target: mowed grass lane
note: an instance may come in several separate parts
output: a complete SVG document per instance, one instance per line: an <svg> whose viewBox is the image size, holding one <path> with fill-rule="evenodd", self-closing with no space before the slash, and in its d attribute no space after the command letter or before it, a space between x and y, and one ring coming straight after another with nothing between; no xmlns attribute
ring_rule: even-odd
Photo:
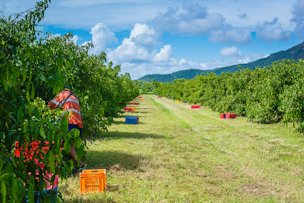
<svg viewBox="0 0 304 203"><path fill-rule="evenodd" d="M108 188L106 193L79 195L79 177L71 178L61 184L63 191L64 199L69 202L304 202L304 139L302 135L295 133L293 129L282 124L264 125L247 122L246 118L238 118L234 120L221 120L218 114L204 107L200 110L191 110L188 104L177 104L175 101L163 98L159 99L152 95L145 95L144 100L137 109L137 113L129 113L140 117L140 125L125 125L123 117L116 120L116 122L103 137L90 144L87 155L88 163L87 168L107 168Z"/></svg>

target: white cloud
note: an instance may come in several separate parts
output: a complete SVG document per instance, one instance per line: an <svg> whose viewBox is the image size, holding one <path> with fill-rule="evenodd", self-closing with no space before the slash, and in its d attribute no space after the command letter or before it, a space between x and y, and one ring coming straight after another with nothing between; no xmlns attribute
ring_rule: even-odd
<svg viewBox="0 0 304 203"><path fill-rule="evenodd" d="M152 46L156 44L157 44L157 34L154 29L150 27L146 24L142 24L136 23L131 31L130 36L130 40L134 41L137 44L144 46Z"/></svg>
<svg viewBox="0 0 304 203"><path fill-rule="evenodd" d="M238 62L233 65L238 64L245 64L250 62L254 60L250 57L248 56L240 56L238 60L236 61Z"/></svg>
<svg viewBox="0 0 304 203"><path fill-rule="evenodd" d="M293 15L292 21L295 25L295 31L302 41L304 38L304 0L297 0L296 4L294 5L292 13Z"/></svg>
<svg viewBox="0 0 304 203"><path fill-rule="evenodd" d="M178 64L180 65L184 65L187 64L187 60L185 58L181 58L183 59L180 59Z"/></svg>
<svg viewBox="0 0 304 203"><path fill-rule="evenodd" d="M291 31L285 30L283 25L280 23L278 18L275 18L271 21L267 21L261 24L257 25L256 30L257 36L269 40L284 40L288 39L291 35Z"/></svg>
<svg viewBox="0 0 304 203"><path fill-rule="evenodd" d="M108 55L109 59L119 63L124 62L136 61L140 61L151 60L152 57L154 52L154 47L156 43L157 45L158 36L154 30L154 29L145 24L142 24L136 23L130 33L130 36L122 41L122 44L115 49L109 52Z"/></svg>
<svg viewBox="0 0 304 203"><path fill-rule="evenodd" d="M238 48L233 46L234 47L230 47L222 48L220 52L220 53L222 56L235 57L240 56L241 54Z"/></svg>
<svg viewBox="0 0 304 203"><path fill-rule="evenodd" d="M117 41L113 32L109 30L109 28L105 25L102 23L98 23L92 28L90 33L92 36L92 43L94 47L92 47L94 48L90 51L95 54L99 54L101 51L105 51L106 46L112 43Z"/></svg>
<svg viewBox="0 0 304 203"><path fill-rule="evenodd" d="M198 3L185 2L180 9L176 8L168 8L166 12L159 14L152 22L153 25L159 29L166 32L184 34L198 34L207 33L211 30L219 28L224 24L224 19L222 15L217 13L209 13L206 7L203 7Z"/></svg>
<svg viewBox="0 0 304 203"><path fill-rule="evenodd" d="M70 42L72 42L77 45L78 43L78 39L79 41L80 37L76 35L73 35L72 38L69 39ZM48 35L48 39L53 39L58 37L62 37L62 35L57 33L55 34L50 34ZM82 45L84 45L89 42L84 42L86 43Z"/></svg>
<svg viewBox="0 0 304 203"><path fill-rule="evenodd" d="M206 63L200 63L199 66L200 64L200 69L205 70L209 68L210 69L212 68L207 66L209 65Z"/></svg>
<svg viewBox="0 0 304 203"><path fill-rule="evenodd" d="M155 55L153 59L153 61L158 62L163 62L168 61L168 60L170 56L171 51L171 47L170 45L166 45L162 48L161 48L160 52Z"/></svg>
<svg viewBox="0 0 304 203"><path fill-rule="evenodd" d="M210 36L210 40L213 42L233 42L240 43L249 42L251 39L251 29L247 27L235 27L228 26L224 27L220 28L222 29L211 31Z"/></svg>
<svg viewBox="0 0 304 203"><path fill-rule="evenodd" d="M48 38L52 39L57 37L61 37L61 34L57 34L59 33L55 34L50 34L49 33Z"/></svg>
<svg viewBox="0 0 304 203"><path fill-rule="evenodd" d="M77 44L78 40L80 39L79 36L75 35L73 35L72 40L74 44Z"/></svg>
<svg viewBox="0 0 304 203"><path fill-rule="evenodd" d="M148 50L143 47L139 46L133 41L132 41L129 39L124 39L122 45L118 46L115 50L111 51L108 55L109 59L119 63L122 62L134 61L139 60L148 60L149 58L149 54Z"/></svg>
<svg viewBox="0 0 304 203"><path fill-rule="evenodd" d="M135 24L128 37L124 39L118 47L108 52L108 58L115 63L121 64L121 69L123 73L128 72L134 80L148 74L167 74L178 71L188 69L200 69L205 70L232 65L249 62L257 58L256 57L250 56L243 56L237 47L226 47L221 50L222 54L226 56L232 56L227 59L220 59L213 61L196 61L183 58L178 59L171 56L172 48L169 44L164 45L160 48L157 48L159 43L158 33L150 26L146 24ZM144 39L145 37L149 40L142 42L138 39Z"/></svg>
<svg viewBox="0 0 304 203"><path fill-rule="evenodd" d="M214 12L209 12L207 7L203 7L198 3L192 3L187 2L180 8L168 8L166 12L159 14L151 23L158 29L162 31L171 33L175 34L198 35L205 34L209 34L209 37L212 42L235 42L240 43L247 42L251 40L251 27L239 26L239 27L228 24L222 14ZM248 17L246 13L239 14L243 19Z"/></svg>

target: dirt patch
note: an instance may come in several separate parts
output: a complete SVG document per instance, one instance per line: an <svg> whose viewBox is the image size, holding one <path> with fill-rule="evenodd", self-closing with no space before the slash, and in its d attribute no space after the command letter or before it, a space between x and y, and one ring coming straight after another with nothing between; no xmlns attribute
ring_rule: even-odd
<svg viewBox="0 0 304 203"><path fill-rule="evenodd" d="M198 171L197 174L198 177L205 178L209 176L206 172L200 171Z"/></svg>
<svg viewBox="0 0 304 203"><path fill-rule="evenodd" d="M110 192L114 192L120 190L120 186L118 185L112 185L108 184L106 190Z"/></svg>
<svg viewBox="0 0 304 203"><path fill-rule="evenodd" d="M236 178L236 176L234 172L230 170L228 166L220 165L222 166L218 166L217 168L217 172L225 179L232 179Z"/></svg>
<svg viewBox="0 0 304 203"><path fill-rule="evenodd" d="M303 169L298 167L292 169L292 174L295 176L301 176L303 172Z"/></svg>
<svg viewBox="0 0 304 203"><path fill-rule="evenodd" d="M115 172L124 171L124 168L119 164L116 164L112 165L109 169L110 172Z"/></svg>
<svg viewBox="0 0 304 203"><path fill-rule="evenodd" d="M257 183L250 183L252 184L247 184L242 187L241 191L246 193L248 194L252 194L264 196L269 195L270 193L265 186L262 185Z"/></svg>

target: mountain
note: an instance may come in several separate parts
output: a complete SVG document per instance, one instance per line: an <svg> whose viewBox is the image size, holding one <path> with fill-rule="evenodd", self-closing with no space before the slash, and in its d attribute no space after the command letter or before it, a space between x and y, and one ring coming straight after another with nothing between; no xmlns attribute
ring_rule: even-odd
<svg viewBox="0 0 304 203"><path fill-rule="evenodd" d="M208 73L212 73L219 74L226 72L233 72L237 71L241 68L247 68L254 69L257 67L264 67L276 61L282 60L285 59L292 59L296 60L304 58L304 42L300 44L289 49L284 51L280 51L272 54L267 57L259 59L255 61L248 63L244 64L240 64L224 67L218 68L211 70L207 70L191 69L178 71L170 74L153 74L144 76L138 79L138 80L147 81L153 81L155 80L161 82L170 82L174 80L175 79L190 79L198 75L203 75Z"/></svg>

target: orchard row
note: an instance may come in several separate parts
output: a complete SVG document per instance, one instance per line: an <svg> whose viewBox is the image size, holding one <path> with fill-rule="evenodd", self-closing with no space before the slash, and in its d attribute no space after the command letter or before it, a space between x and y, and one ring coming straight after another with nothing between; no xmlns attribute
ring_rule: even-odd
<svg viewBox="0 0 304 203"><path fill-rule="evenodd" d="M67 133L67 119L63 118L59 110L52 111L46 107L46 102L53 98L67 84L79 98L84 125L84 136L94 136L104 132L125 105L132 99L138 95L138 89L128 74L120 74L120 67L106 61L106 54L93 55L89 54L90 44L81 47L73 43L72 35L68 35L56 37L42 33L36 30L38 23L43 19L45 11L50 4L50 0L44 0L37 3L35 9L27 11L16 16L0 19L0 87L1 91L0 100L0 182L1 191L0 202L19 202L24 201L24 195L32 202L34 197L34 191L42 191L45 187L44 175L46 171L56 174L60 174L61 178L65 178L71 172L72 163L64 160L62 154L69 152L71 143L75 143L79 158L84 154L84 146L78 132ZM49 150L46 154L35 152L36 157L29 160L14 157L15 140L19 142L24 150L33 139L43 147L46 141L50 143ZM37 173L37 163L41 163L45 168Z"/></svg>
<svg viewBox="0 0 304 203"><path fill-rule="evenodd" d="M226 73L219 75L211 74L204 76L199 76L190 80L176 80L172 83L162 83L155 85L157 94L171 98L180 100L191 103L196 103L207 106L216 111L221 112L234 112L241 116L245 116L253 122L264 123L273 123L281 121L295 123L299 132L304 132L304 60L295 61L285 60L273 64L265 68L258 68L254 70L245 69L234 73Z"/></svg>

